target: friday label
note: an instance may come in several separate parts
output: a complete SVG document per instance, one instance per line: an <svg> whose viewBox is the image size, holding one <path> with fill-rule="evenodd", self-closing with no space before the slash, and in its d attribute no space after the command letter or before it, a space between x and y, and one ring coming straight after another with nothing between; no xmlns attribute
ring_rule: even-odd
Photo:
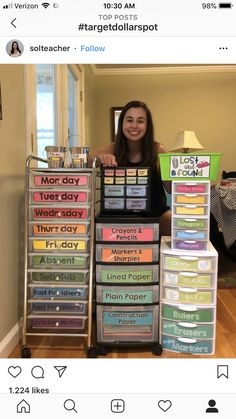
<svg viewBox="0 0 236 419"><path fill-rule="evenodd" d="M34 240L33 243L34 250L59 250L57 249L66 250L76 250L85 251L86 247L86 241L84 240L63 240L65 241L59 240Z"/></svg>

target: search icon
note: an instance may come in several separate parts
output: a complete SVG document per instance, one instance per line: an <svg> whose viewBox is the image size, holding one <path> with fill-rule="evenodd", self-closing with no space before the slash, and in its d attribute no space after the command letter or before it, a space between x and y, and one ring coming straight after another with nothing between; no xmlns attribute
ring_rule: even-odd
<svg viewBox="0 0 236 419"><path fill-rule="evenodd" d="M70 411L74 410L77 414L77 410L75 408L75 401L71 399L66 399L68 400L65 400L64 404L64 408L69 411Z"/></svg>

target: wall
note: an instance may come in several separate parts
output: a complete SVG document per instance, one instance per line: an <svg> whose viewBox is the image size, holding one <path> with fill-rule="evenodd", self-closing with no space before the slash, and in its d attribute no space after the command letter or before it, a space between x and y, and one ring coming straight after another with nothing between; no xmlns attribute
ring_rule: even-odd
<svg viewBox="0 0 236 419"><path fill-rule="evenodd" d="M115 106L121 106L132 99L144 100L152 111L155 129L155 138L164 144L169 150L174 143L176 134L183 129L194 130L199 140L208 152L223 152L221 167L228 171L235 170L236 114L236 72L210 72L212 73L166 74L143 74L123 75L96 75L95 95L96 103L96 135L93 147L98 148L103 144L110 141L110 107Z"/></svg>
<svg viewBox="0 0 236 419"><path fill-rule="evenodd" d="M0 230L1 234L0 247L0 264L1 268L0 281L0 305L1 309L0 322L0 356L5 356L2 352L2 341L17 323L22 314L22 302L23 296L22 292L23 286L23 205L24 183L25 141L25 121L24 98L24 70L22 65L0 65L0 78L2 94L3 118L0 122L0 140L1 144L0 165L0 191L1 195L0 216Z"/></svg>
<svg viewBox="0 0 236 419"><path fill-rule="evenodd" d="M84 116L85 136L85 144L90 147L92 147L95 134L95 125L94 121L95 115L95 79L93 75L89 65L84 65L84 110L85 118Z"/></svg>

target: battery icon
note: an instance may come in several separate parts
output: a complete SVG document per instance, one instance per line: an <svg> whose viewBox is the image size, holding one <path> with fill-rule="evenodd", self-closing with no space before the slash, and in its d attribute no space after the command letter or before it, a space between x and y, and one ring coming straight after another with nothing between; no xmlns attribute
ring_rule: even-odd
<svg viewBox="0 0 236 419"><path fill-rule="evenodd" d="M229 9L233 7L233 4L231 3L219 3L219 5L218 5L220 9Z"/></svg>

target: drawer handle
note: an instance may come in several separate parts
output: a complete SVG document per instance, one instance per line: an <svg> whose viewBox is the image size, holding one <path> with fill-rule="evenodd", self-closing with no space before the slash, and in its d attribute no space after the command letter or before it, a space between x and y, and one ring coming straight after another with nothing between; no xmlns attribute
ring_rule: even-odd
<svg viewBox="0 0 236 419"><path fill-rule="evenodd" d="M179 322L178 325L182 327L189 328L196 328L197 326L198 325L194 323L184 322Z"/></svg>

